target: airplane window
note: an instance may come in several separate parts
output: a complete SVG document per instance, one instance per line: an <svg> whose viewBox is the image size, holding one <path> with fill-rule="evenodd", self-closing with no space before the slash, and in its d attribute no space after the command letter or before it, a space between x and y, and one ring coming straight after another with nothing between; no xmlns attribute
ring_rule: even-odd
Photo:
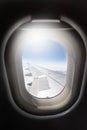
<svg viewBox="0 0 87 130"><path fill-rule="evenodd" d="M42 34L38 34L39 36L38 40L37 38L37 34L33 33L35 34L35 36L33 35L34 38L32 40L28 40L28 44L29 43L25 48L22 55L22 59L23 71L24 77L25 87L28 92L34 96L38 97L39 98L46 98L53 97L57 95L62 92L64 88L66 83L67 65L67 53L65 49L62 45L57 42L47 39L49 38L39 39L41 38L40 35ZM32 36L28 37L31 38L31 37ZM31 33L31 30L30 31Z"/></svg>
<svg viewBox="0 0 87 130"><path fill-rule="evenodd" d="M3 64L4 68L6 71L6 76L4 76L5 80L8 81L6 85L9 91L11 100L21 109L25 112L29 114L40 115L52 115L56 114L61 113L72 107L79 97L82 86L82 81L85 71L86 54L86 50L85 45L83 39L72 23L74 22L72 22L68 23L66 19L65 20L65 21L61 19L60 20L50 19L32 19L32 21L29 17L29 19L25 19L14 26L12 30L8 33L6 41L3 44Z"/></svg>

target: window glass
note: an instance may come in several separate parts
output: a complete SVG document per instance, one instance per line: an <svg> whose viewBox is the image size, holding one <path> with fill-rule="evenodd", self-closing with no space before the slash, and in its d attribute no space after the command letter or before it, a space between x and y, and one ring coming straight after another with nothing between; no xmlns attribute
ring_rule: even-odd
<svg viewBox="0 0 87 130"><path fill-rule="evenodd" d="M24 51L23 49L22 58L23 71L25 86L26 90L32 95L39 98L48 98L53 97L59 94L64 89L66 81L67 65L67 53L64 47L59 43L55 41L47 39L45 40L37 40L33 39L35 40L30 41L27 47L25 47Z"/></svg>

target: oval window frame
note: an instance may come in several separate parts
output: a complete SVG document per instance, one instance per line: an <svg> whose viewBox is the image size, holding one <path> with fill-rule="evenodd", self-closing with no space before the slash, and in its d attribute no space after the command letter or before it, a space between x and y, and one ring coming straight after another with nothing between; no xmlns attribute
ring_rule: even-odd
<svg viewBox="0 0 87 130"><path fill-rule="evenodd" d="M7 34L3 42L2 51L2 59L1 57L2 61L2 69L3 67L2 71L3 75L6 85L8 96L11 98L9 98L14 107L20 112L27 116L32 117L33 117L33 116L37 118L39 117L43 119L43 118L52 117L52 118L56 116L62 116L69 112L70 111L74 109L72 108L75 108L80 101L81 98L84 90L85 82L87 69L86 65L87 67L87 60L85 60L85 63L83 71L82 81L80 90L77 100L72 104L74 105L67 106L69 107L64 110L65 111L58 112L58 110L55 114L54 111L52 115L52 113L50 114L45 115L45 114L47 112L45 111L44 110L45 113L42 114L44 115L39 116L41 115L34 115L32 112L31 114L26 112L27 111L25 111L21 109L20 108L15 102L12 96L12 94L10 90L8 79L7 76L8 78L6 71L4 60L4 54L6 45L9 38L18 27L22 24L26 22L30 20L31 22L31 18L29 16L28 18L24 18L24 19L19 21L16 25L15 24L13 28L12 26L12 28ZM61 17L60 19L65 22L72 26L78 33L82 39L85 47L86 53L87 53L86 38L86 37L81 28L71 20L69 18L65 17Z"/></svg>

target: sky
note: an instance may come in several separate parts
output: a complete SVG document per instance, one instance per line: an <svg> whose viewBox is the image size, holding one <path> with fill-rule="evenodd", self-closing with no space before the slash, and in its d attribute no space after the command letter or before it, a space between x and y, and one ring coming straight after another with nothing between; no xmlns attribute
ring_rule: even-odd
<svg viewBox="0 0 87 130"><path fill-rule="evenodd" d="M52 67L52 65L56 65L53 67L58 66L60 66L61 69L65 69L66 71L67 59L67 53L65 49L61 44L56 41L51 40L47 39L46 40L40 41L33 41L29 42L28 46L24 49L22 56L23 61L24 60L28 60L33 63L47 65L49 66L49 63Z"/></svg>

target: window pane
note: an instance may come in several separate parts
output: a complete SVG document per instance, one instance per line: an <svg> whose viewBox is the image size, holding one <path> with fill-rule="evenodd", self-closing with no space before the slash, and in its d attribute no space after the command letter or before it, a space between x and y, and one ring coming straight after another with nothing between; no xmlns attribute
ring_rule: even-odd
<svg viewBox="0 0 87 130"><path fill-rule="evenodd" d="M28 46L26 47L25 48L23 52L22 57L23 70L25 86L26 90L32 95L39 98L48 98L53 97L61 93L65 86L66 81L67 65L67 53L65 49L62 45L57 42L47 39L49 40L39 41L34 41L30 42Z"/></svg>

